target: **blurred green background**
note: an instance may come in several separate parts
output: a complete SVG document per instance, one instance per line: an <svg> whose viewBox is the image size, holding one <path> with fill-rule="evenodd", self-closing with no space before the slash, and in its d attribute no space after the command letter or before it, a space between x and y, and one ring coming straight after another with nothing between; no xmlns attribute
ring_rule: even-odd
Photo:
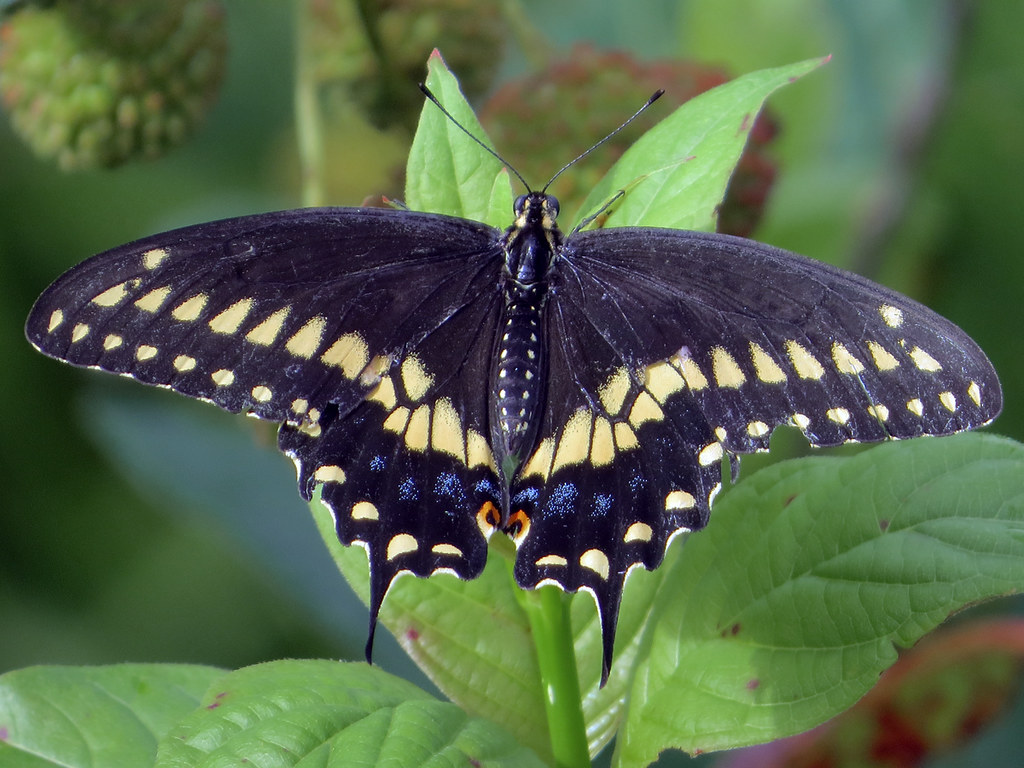
<svg viewBox="0 0 1024 768"><path fill-rule="evenodd" d="M66 174L39 159L0 121L0 382L5 410L0 451L0 672L32 664L185 661L236 667L271 658L317 656L360 658L367 615L328 560L296 491L292 464L275 450L274 428L127 382L61 366L32 351L21 330L32 301L60 272L94 253L148 234L204 220L301 205L293 109L296 36L295 5L274 0L226 0L229 52L223 92L194 139L160 159L103 171ZM769 104L782 129L771 150L779 174L756 238L860 271L923 301L961 325L988 353L1004 381L1006 407L992 430L1024 439L1024 46L1024 3L927 0L568 0L503 2L511 20L495 83L531 73L538 60L582 40L645 60L675 56L723 66L734 74L832 53L832 63L774 97ZM351 108L326 136L330 204L359 204L367 195L395 191L395 172L405 153L401 131L378 134ZM1011 720L947 764L999 765L1024 728L1024 707L1018 706ZM423 683L391 639L378 636L377 659L387 668ZM553 171L583 147L549 145ZM984 610L1022 614L1021 601L1007 600ZM622 104L623 117L638 104Z"/></svg>

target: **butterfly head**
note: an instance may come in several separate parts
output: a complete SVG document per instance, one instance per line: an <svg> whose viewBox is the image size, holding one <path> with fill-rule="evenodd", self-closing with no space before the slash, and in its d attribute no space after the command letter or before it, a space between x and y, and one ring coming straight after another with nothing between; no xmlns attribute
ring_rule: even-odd
<svg viewBox="0 0 1024 768"><path fill-rule="evenodd" d="M532 191L527 194L521 195L514 201L515 228L526 230L530 229L547 231L557 229L557 218L560 208L558 200L554 196L541 192Z"/></svg>
<svg viewBox="0 0 1024 768"><path fill-rule="evenodd" d="M515 222L505 233L504 244L506 273L521 286L530 286L544 280L562 242L562 235L558 228L556 219L559 211L559 204L556 198L543 192L532 191L527 194L519 196L514 203Z"/></svg>

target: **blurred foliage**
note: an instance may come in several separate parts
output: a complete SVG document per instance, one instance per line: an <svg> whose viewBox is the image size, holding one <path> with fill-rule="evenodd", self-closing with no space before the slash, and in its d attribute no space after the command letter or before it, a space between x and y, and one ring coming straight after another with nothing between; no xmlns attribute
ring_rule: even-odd
<svg viewBox="0 0 1024 768"><path fill-rule="evenodd" d="M296 51L294 4L265 0L225 0L229 58L221 96L192 140L159 160L68 176L38 158L0 120L0 385L7 411L0 449L0 671L43 662L188 661L233 667L284 656L360 656L366 617L322 551L287 460L276 454L272 429L156 392L61 367L31 351L21 330L33 298L63 270L93 253L144 235L198 221L299 205L300 189L293 110ZM1006 410L993 429L1024 439L1024 281L1024 234L1016 220L1024 169L1024 53L1016 38L1024 23L1024 4L918 0L640 0L634 1L505 2L503 46L495 45L485 66L497 68L495 87L528 74L577 43L627 51L640 60L678 56L740 73L832 52L832 64L771 100L780 130L771 152L779 172L757 239L859 270L927 303L965 328L989 354L1004 381ZM367 196L401 188L396 174L406 151L403 131L378 132L356 103L329 110L324 135L328 203L357 205ZM958 765L1012 765L1008 750L1024 723L1020 705L1005 726L957 757ZM378 661L403 675L411 669L395 646L378 642ZM582 148L548 148L550 174ZM984 610L1020 613L1021 603L1008 601ZM744 462L744 473L772 458L756 457ZM619 113L624 117L639 105L630 98ZM800 443L779 435L780 448ZM463 52L444 50L451 63Z"/></svg>
<svg viewBox="0 0 1024 768"><path fill-rule="evenodd" d="M226 52L222 6L212 0L64 0L46 5L29 5L7 17L0 29L0 98L14 128L41 158L54 158L64 170L113 167L140 157L153 158L186 140L200 122L216 96L222 79Z"/></svg>

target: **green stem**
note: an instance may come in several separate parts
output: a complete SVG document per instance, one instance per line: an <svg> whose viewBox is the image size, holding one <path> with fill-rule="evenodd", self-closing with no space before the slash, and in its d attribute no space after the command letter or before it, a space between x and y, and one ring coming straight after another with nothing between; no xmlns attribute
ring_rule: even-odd
<svg viewBox="0 0 1024 768"><path fill-rule="evenodd" d="M301 197L303 206L322 206L325 202L323 171L325 163L325 156L323 136L323 119L320 109L318 82L315 74L309 35L313 23L310 17L310 0L304 0L297 4L296 45L296 75L294 108L301 179Z"/></svg>
<svg viewBox="0 0 1024 768"><path fill-rule="evenodd" d="M554 757L559 768L590 768L590 760L585 725L581 705L581 697L568 605L568 597L557 587L545 586L533 591L523 591L521 601L530 622L538 657L548 725Z"/></svg>

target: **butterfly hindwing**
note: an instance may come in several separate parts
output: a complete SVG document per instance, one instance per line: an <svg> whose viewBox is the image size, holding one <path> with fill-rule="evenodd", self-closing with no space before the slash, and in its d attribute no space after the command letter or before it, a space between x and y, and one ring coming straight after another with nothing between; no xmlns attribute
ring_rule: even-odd
<svg viewBox="0 0 1024 768"><path fill-rule="evenodd" d="M279 439L280 448L296 462L302 492L308 500L316 484L323 484L322 499L334 515L339 538L343 544L359 543L367 549L371 566L371 629L387 590L398 573L407 572L424 577L443 570L468 580L480 575L486 561L487 537L498 525L504 500L495 460L487 436L487 386L494 329L500 309L500 293L494 290L494 275L479 271L462 305L382 371L367 398L347 413L330 408L315 425L283 425Z"/></svg>
<svg viewBox="0 0 1024 768"><path fill-rule="evenodd" d="M533 588L546 581L556 582L568 591L588 590L596 599L603 632L604 652L603 678L608 675L620 599L627 572L637 565L653 570L661 563L668 542L676 532L697 530L705 526L711 501L721 487L721 459L725 456L712 429L685 386L681 375L672 368L659 373L629 366L577 308L556 294L548 308L549 391L539 443L513 481L510 510L518 551L514 575L522 587Z"/></svg>

